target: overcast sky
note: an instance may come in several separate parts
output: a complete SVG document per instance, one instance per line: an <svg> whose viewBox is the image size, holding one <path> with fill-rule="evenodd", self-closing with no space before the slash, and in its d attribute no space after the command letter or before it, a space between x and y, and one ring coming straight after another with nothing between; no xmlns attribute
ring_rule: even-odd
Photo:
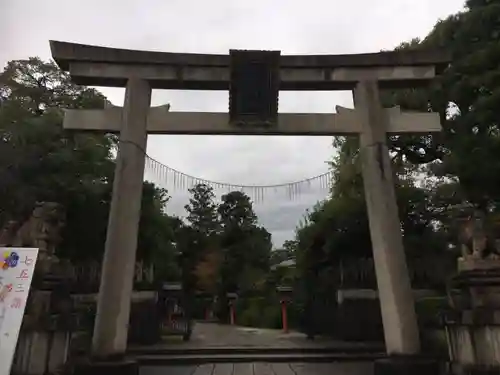
<svg viewBox="0 0 500 375"><path fill-rule="evenodd" d="M258 49L281 50L281 54L330 54L376 52L394 47L404 40L426 36L437 20L462 9L464 0L301 0L214 0L210 1L196 0L0 0L0 66L4 66L7 61L35 56L50 59L49 39L121 48L177 52L228 53L229 49ZM191 136L149 136L148 154L161 162L185 173L207 179L237 184L272 184L304 179L328 171L325 162L334 154L329 137L227 137ZM324 197L324 191L304 195L292 202L285 196L268 200L256 206L260 221L272 233L275 246L293 237L293 232L305 209ZM226 92L174 91L154 90L152 106L170 103L173 111L228 111L228 96ZM347 92L318 93L310 92L286 92L280 94L280 112L332 112L335 105L352 106L351 94ZM182 215L187 194L171 190L172 200L168 208L171 213ZM117 106L123 104L123 89L101 88L102 92Z"/></svg>

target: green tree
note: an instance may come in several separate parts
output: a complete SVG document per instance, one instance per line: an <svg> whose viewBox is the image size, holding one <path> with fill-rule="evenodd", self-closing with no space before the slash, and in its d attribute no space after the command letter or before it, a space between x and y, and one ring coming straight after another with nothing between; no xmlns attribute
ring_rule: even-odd
<svg viewBox="0 0 500 375"><path fill-rule="evenodd" d="M112 159L113 138L109 136L65 131L62 126L64 108L103 108L106 99L95 90L75 85L70 80L69 76L52 63L46 63L37 58L10 62L0 76L0 127L1 135L0 152L2 156L0 163L0 225L9 220L23 220L30 215L36 201L51 201L61 203L66 211L67 220L63 235L63 241L58 251L60 256L78 259L93 257L102 252L106 227L114 163Z"/></svg>
<svg viewBox="0 0 500 375"><path fill-rule="evenodd" d="M190 189L191 197L185 208L188 214L187 219L188 225L184 225L179 232L180 261L182 272L182 282L185 295L184 305L187 310L191 311L195 292L201 281L200 277L206 280L203 270L211 257L217 255L212 253L217 250L219 225L218 220L217 206L214 201L215 196L211 186L204 184L198 184Z"/></svg>
<svg viewBox="0 0 500 375"><path fill-rule="evenodd" d="M157 279L164 281L178 281L180 278L180 270L177 263L178 254L178 250L176 246L177 234L180 219L170 216L166 212L167 208L167 204L170 198L166 189L159 188L150 182L145 182L143 187L141 209L141 216L139 225L138 246L138 260L143 260L146 264L155 264L155 271Z"/></svg>
<svg viewBox="0 0 500 375"><path fill-rule="evenodd" d="M295 254L298 244L297 240L285 240L281 249L276 249L271 252L270 259L270 265L276 265L282 262L287 260L291 260L295 258Z"/></svg>
<svg viewBox="0 0 500 375"><path fill-rule="evenodd" d="M189 201L189 204L184 207L188 213L187 219L193 229L208 237L216 234L219 229L217 205L214 201L215 196L213 192L213 188L211 186L204 184L199 184L188 190L192 195Z"/></svg>
<svg viewBox="0 0 500 375"><path fill-rule="evenodd" d="M270 233L264 228L257 225L257 217L253 209L252 202L246 194L236 191L223 196L222 201L218 209L220 216L222 229L221 238L221 245L226 254L226 260L228 267L234 272L234 283L233 287L237 289L237 277L241 269L246 266L253 268L267 269L269 266L269 258L272 244Z"/></svg>
<svg viewBox="0 0 500 375"><path fill-rule="evenodd" d="M222 201L218 208L221 226L221 236L220 243L222 255L221 260L219 285L218 289L219 315L222 319L226 318L227 310L227 302L226 293L231 292L243 292L254 289L265 279L265 274L269 269L269 261L272 244L270 233L264 228L257 225L257 218L250 198L242 192L235 191L222 196Z"/></svg>
<svg viewBox="0 0 500 375"><path fill-rule="evenodd" d="M113 163L111 156L113 140L110 136L70 132L62 130L63 108L103 108L106 99L94 90L74 85L70 80L68 75L60 70L53 63L45 63L36 57L28 60L11 61L0 76L0 153L2 157L0 161L0 180L1 198L0 225L11 219L21 219L29 215L36 201L53 201L67 204L83 190L94 189L96 194L102 194L102 184L108 182L112 175Z"/></svg>
<svg viewBox="0 0 500 375"><path fill-rule="evenodd" d="M222 201L218 208L218 212L220 217L222 228L228 235L231 229L233 228L241 230L254 227L257 222L257 217L253 209L252 203L249 197L245 193L238 191L234 191L222 196Z"/></svg>
<svg viewBox="0 0 500 375"><path fill-rule="evenodd" d="M388 104L397 104L406 109L421 110L431 110L440 113L444 129L442 134L417 138L400 137L396 142L400 149L411 161L424 162L434 161L433 172L442 176L455 177L459 180L460 192L464 198L485 212L497 209L500 198L500 142L499 115L497 105L500 100L500 48L498 41L500 26L497 21L500 16L500 1L470 0L466 2L466 10L439 21L431 32L424 40L405 45L400 48L443 48L451 53L452 61L436 84L429 89L394 91L386 98Z"/></svg>
<svg viewBox="0 0 500 375"><path fill-rule="evenodd" d="M460 203L471 202L478 208L486 212L495 213L499 204L500 141L499 116L495 106L500 100L499 80L500 52L498 41L500 26L497 21L500 15L500 1L471 0L466 2L466 10L437 23L432 32L422 40L415 39L401 44L400 49L435 49L442 48L451 52L452 62L439 79L428 89L397 90L383 93L383 101L386 106L399 105L404 110L435 111L439 114L445 130L440 134L417 136L391 136L389 140L396 176L396 191L406 252L410 257L419 256L424 252L433 254L445 251L456 238L454 219L450 214L456 212ZM348 256L344 246L359 247L365 238L364 247L370 249L368 224L365 220L366 214L363 199L363 187L357 159L357 140L337 139L336 146L341 150L333 162L335 181L330 198L316 207L306 218L304 225L297 230L298 250L298 266L312 283L308 288L325 289L328 281L323 279L321 270L327 269L335 255ZM344 233L349 233L346 242L342 241ZM414 179L418 173L420 181ZM356 228L361 230L352 232Z"/></svg>
<svg viewBox="0 0 500 375"><path fill-rule="evenodd" d="M331 163L334 180L330 196L324 201L317 204L306 215L302 223L296 230L296 286L294 300L303 312L305 330L310 335L320 332L326 333L324 327L333 325L334 304L330 303L331 290L338 288L343 279L339 270L342 263L355 264L359 259L372 257L372 247L360 166L358 142L356 138L339 138L333 142L339 151ZM399 213L405 249L409 260L445 251L446 247L446 237L442 235L441 228L436 229L433 215L435 211L433 194L432 190L418 186L412 174L412 168L394 158L393 162L396 196L398 200ZM323 322L318 326L315 322Z"/></svg>
<svg viewBox="0 0 500 375"><path fill-rule="evenodd" d="M62 242L57 251L58 256L74 261L99 260L104 250L114 168L113 153L117 138L110 135L102 135L64 130L62 126L64 108L103 108L106 101L105 97L95 90L73 84L68 74L62 71L54 63L46 63L36 57L25 60L11 61L0 75L0 163L0 227L10 220L22 221L30 215L37 200L61 203L66 212L66 223L62 235ZM175 273L175 265L172 261L173 255L173 222L164 211L168 199L166 191L158 189L151 184L144 184L138 246L138 258L155 263L167 273Z"/></svg>

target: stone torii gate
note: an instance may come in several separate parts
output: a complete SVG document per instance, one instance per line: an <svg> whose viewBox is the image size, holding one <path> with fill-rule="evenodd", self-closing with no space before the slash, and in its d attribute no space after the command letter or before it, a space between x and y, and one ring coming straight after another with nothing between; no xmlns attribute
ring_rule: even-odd
<svg viewBox="0 0 500 375"><path fill-rule="evenodd" d="M231 51L230 55L211 55L153 52L118 49L51 41L52 56L62 69L69 72L75 83L84 85L126 87L124 108L114 107L101 110L67 110L64 122L64 128L119 133L120 137L95 327L92 346L93 364L81 367L80 373L105 373L137 374L137 365L124 359L126 346L144 169L147 134L316 135L336 135L359 134L362 169L388 358L377 362L375 369L378 374L402 373L406 374L437 373L433 363L418 359L420 345L412 292L404 253L390 161L386 140L388 134L437 132L441 130L439 115L432 113L405 113L396 108L382 109L378 88L401 88L427 84L447 65L449 59L445 54L426 51L404 51L351 55L320 55L280 56L279 52ZM150 108L151 89L230 90L230 113L169 112L168 107ZM277 113L277 90L315 91L354 90L355 109L337 108L337 114ZM242 52L253 56L255 80L267 83L245 90L241 87L242 69L238 70L237 57L242 61ZM263 106L241 108L260 90L268 95ZM247 65L247 73L253 69Z"/></svg>

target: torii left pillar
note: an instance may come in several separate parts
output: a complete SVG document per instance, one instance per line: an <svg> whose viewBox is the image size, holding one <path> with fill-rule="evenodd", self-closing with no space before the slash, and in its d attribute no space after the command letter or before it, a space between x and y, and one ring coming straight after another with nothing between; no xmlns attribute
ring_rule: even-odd
<svg viewBox="0 0 500 375"><path fill-rule="evenodd" d="M145 162L145 153L147 142L147 121L151 98L151 86L146 80L131 77L127 82L120 134L120 140L117 158L103 263L97 310L92 343L92 363L78 368L76 374L103 374L138 375L138 366L136 362L124 358L127 346L127 340L137 243Z"/></svg>

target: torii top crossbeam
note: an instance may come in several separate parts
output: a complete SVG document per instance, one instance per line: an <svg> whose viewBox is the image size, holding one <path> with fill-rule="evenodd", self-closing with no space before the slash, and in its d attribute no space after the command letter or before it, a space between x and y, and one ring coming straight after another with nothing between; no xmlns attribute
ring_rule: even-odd
<svg viewBox="0 0 500 375"><path fill-rule="evenodd" d="M53 58L63 70L69 71L75 83L84 85L101 86L124 87L129 77L136 77L148 80L152 88L162 89L209 90L228 90L230 79L230 55L224 55L160 52L120 49L56 41L50 43ZM280 55L280 90L308 90L313 91L336 90L351 90L361 78L377 80L382 88L412 87L430 82L450 61L449 55L442 51L413 50L358 54L330 55Z"/></svg>

